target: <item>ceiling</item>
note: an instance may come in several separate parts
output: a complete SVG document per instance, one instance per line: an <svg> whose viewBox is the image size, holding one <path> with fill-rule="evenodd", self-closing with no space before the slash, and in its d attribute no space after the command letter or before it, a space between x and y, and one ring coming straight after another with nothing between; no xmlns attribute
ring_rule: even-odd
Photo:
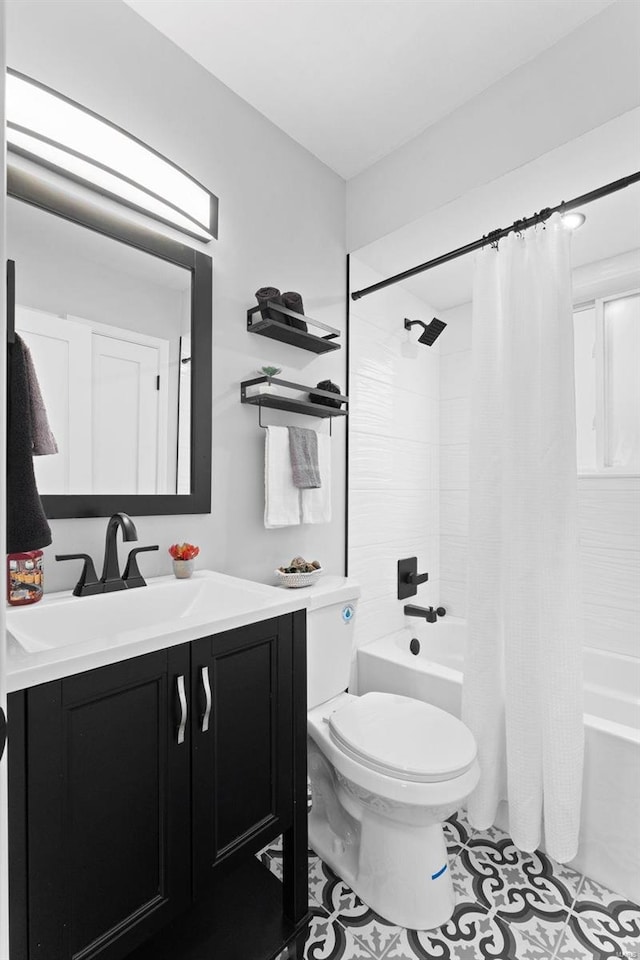
<svg viewBox="0 0 640 960"><path fill-rule="evenodd" d="M351 178L577 28L613 0L362 0L128 0L127 4L235 92L346 180Z"/></svg>
<svg viewBox="0 0 640 960"><path fill-rule="evenodd" d="M554 206L637 171L640 142L640 108L621 116L436 210L356 252L355 256L385 278L444 254L545 207ZM572 236L572 263L575 268L640 248L640 183L580 208L588 220ZM470 300L472 293L473 255L466 255L402 282L405 288L435 309L444 310Z"/></svg>

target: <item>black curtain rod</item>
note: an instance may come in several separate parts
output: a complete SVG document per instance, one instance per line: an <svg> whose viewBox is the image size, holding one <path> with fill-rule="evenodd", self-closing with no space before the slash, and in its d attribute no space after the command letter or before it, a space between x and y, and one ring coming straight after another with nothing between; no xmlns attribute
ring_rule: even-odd
<svg viewBox="0 0 640 960"><path fill-rule="evenodd" d="M440 256L359 290L352 292L351 296L354 301L418 274L477 250L490 243L494 243L514 231L520 232L548 219L556 212L563 213L623 189L640 180L640 171L568 201L551 208L545 208L529 217L516 221L508 228L497 228L481 238Z"/></svg>

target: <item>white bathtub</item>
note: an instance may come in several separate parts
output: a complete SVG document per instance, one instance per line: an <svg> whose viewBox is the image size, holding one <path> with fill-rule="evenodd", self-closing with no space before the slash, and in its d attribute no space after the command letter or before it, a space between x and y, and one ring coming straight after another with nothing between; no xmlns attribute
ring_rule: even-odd
<svg viewBox="0 0 640 960"><path fill-rule="evenodd" d="M640 899L640 659L586 648L584 654L585 691L585 766L579 854L570 866L636 902ZM435 624L427 624L382 638L360 648L357 654L357 693L375 690L408 695L436 705L456 715L460 716L466 622L451 616ZM412 636L419 637L421 649L417 656L411 653L409 646ZM507 830L507 809L501 811L498 825Z"/></svg>

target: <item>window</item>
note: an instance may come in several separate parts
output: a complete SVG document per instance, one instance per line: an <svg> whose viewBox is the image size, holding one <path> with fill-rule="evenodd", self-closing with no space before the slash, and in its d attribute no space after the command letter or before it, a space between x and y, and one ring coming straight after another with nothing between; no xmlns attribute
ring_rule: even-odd
<svg viewBox="0 0 640 960"><path fill-rule="evenodd" d="M577 442L578 471L580 475L618 476L640 474L640 292L632 292L596 300L577 309L574 314L575 344Z"/></svg>

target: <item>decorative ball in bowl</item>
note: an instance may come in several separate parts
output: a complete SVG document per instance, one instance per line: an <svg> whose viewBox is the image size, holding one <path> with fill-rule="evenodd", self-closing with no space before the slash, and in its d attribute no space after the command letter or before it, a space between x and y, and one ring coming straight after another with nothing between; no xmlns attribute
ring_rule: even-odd
<svg viewBox="0 0 640 960"><path fill-rule="evenodd" d="M297 588L309 586L316 582L321 575L322 571L319 561L306 562L303 557L295 557L288 566L280 567L275 571L281 585L290 588Z"/></svg>

